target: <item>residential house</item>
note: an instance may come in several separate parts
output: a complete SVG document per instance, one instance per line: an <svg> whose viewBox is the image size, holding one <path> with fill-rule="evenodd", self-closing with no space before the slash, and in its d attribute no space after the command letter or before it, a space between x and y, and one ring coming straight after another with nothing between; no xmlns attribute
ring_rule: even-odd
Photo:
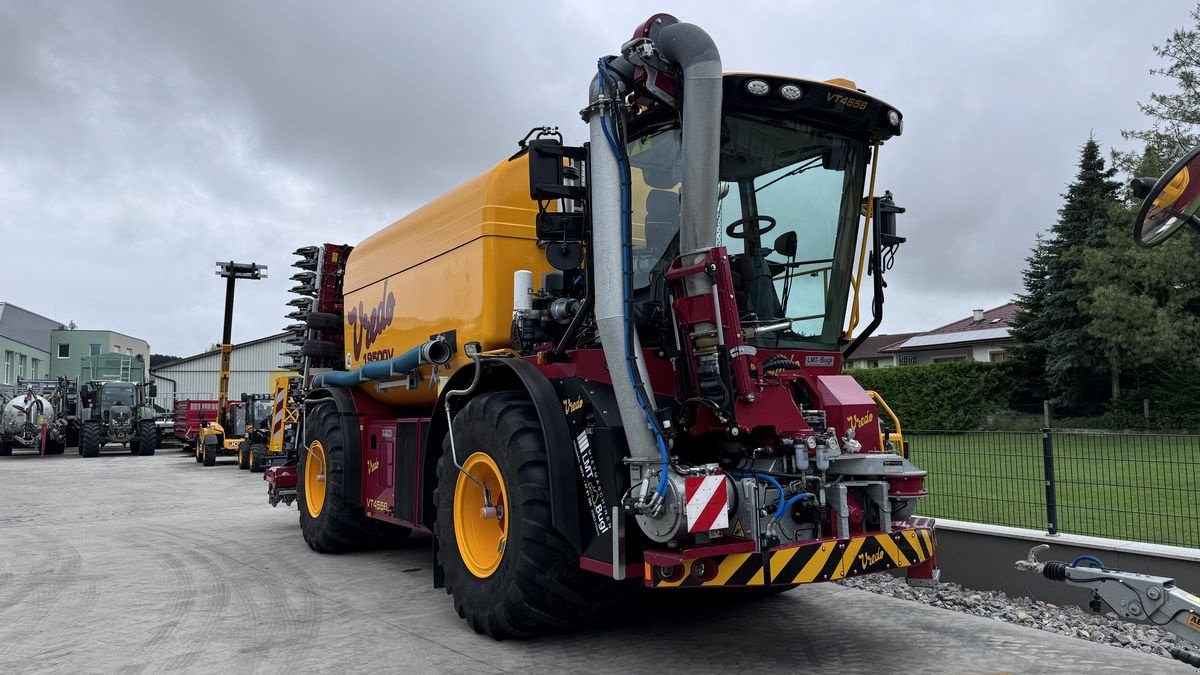
<svg viewBox="0 0 1200 675"><path fill-rule="evenodd" d="M883 347L879 353L893 355L897 365L913 365L962 361L993 362L1004 360L1006 351L1013 339L1010 333L1011 322L1019 307L1015 301L989 310L976 309L969 317Z"/></svg>

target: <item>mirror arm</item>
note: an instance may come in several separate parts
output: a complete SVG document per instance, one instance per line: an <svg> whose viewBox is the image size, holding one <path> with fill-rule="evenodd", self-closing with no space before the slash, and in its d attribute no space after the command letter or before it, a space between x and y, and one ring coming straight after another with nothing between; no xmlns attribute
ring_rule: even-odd
<svg viewBox="0 0 1200 675"><path fill-rule="evenodd" d="M881 262L881 229L877 226L872 229L872 266L874 271L873 278L872 320L866 327L842 352L844 368L845 362L878 327L881 323L883 318L884 290L883 274Z"/></svg>

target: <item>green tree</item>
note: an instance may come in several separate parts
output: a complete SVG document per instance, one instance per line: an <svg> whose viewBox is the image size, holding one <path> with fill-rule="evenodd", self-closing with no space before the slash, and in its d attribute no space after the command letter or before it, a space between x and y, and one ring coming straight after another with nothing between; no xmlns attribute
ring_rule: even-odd
<svg viewBox="0 0 1200 675"><path fill-rule="evenodd" d="M150 369L156 368L160 365L178 359L179 357L173 355L157 354L150 354Z"/></svg>
<svg viewBox="0 0 1200 675"><path fill-rule="evenodd" d="M1108 168L1095 139L1090 137L1082 148L1075 180L1068 186L1058 220L1047 239L1038 241L1025 272L1025 293L1019 298L1021 306L1014 321L1014 334L1018 344L1014 354L1018 371L1036 379L1040 371L1047 394L1079 400L1087 395L1087 382L1107 361L1103 352L1096 348L1089 333L1088 318L1080 309L1092 297L1088 281L1081 274L1087 251L1105 244L1105 233L1116 207L1120 205L1120 184L1113 179L1115 169Z"/></svg>
<svg viewBox="0 0 1200 675"><path fill-rule="evenodd" d="M1046 396L1045 367L1047 357L1046 342L1053 329L1045 317L1046 294L1051 265L1047 240L1039 232L1034 248L1026 260L1027 266L1023 273L1024 292L1016 297L1020 308L1011 322L1011 333L1016 341L1007 351L1007 358L1013 371L1021 381L1028 383L1038 396Z"/></svg>
<svg viewBox="0 0 1200 675"><path fill-rule="evenodd" d="M1164 92L1152 93L1148 102L1139 102L1139 108L1149 118L1150 127L1140 130L1126 130L1121 133L1125 139L1139 141L1144 148L1139 151L1115 154L1117 167L1129 175L1159 175L1177 159L1200 142L1200 4L1190 12L1193 25L1175 30L1164 44L1152 46L1154 53L1165 61L1165 65L1151 70L1152 74L1168 80L1169 85Z"/></svg>
<svg viewBox="0 0 1200 675"><path fill-rule="evenodd" d="M1080 276L1090 291L1080 307L1087 319L1087 334L1106 364L1110 386L1110 396L1114 403L1120 399L1122 374L1137 373L1139 382L1156 381L1195 364L1200 333L1200 320L1193 309L1200 304L1200 287L1195 278L1195 249L1192 243L1179 238L1149 250L1138 247L1131 238L1131 224L1136 214L1136 205L1116 205L1105 234L1106 245L1086 250Z"/></svg>

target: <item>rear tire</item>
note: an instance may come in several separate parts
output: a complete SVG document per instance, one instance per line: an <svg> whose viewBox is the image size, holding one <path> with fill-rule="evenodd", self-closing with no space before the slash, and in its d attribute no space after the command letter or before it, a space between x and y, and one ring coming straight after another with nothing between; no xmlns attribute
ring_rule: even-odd
<svg viewBox="0 0 1200 675"><path fill-rule="evenodd" d="M100 422L96 421L85 421L81 429L79 445L82 456L91 458L99 455L101 444L102 430Z"/></svg>
<svg viewBox="0 0 1200 675"><path fill-rule="evenodd" d="M158 430L153 420L147 419L138 420L136 431L137 435L138 454L142 456L150 456L154 455L157 447L157 442Z"/></svg>
<svg viewBox="0 0 1200 675"><path fill-rule="evenodd" d="M448 436L437 468L438 482L436 495L437 515L433 530L437 538L437 557L444 570L445 589L452 595L455 609L475 631L497 638L520 637L576 627L603 609L602 598L619 595L612 581L580 569L576 550L552 527L547 456L540 421L532 404L523 392L502 391L484 394L470 401L454 419L453 427L459 462L466 462L477 453L483 453L500 470L503 495L507 507L499 547L503 549L497 566L479 567L480 559L488 562L488 556L476 556L471 566L463 559L486 549L486 537L476 538L461 548L456 534L460 528L470 538L478 526L469 519L480 517L473 513L455 514L456 489L479 490L471 480L459 480L459 471L452 462Z"/></svg>
<svg viewBox="0 0 1200 675"><path fill-rule="evenodd" d="M203 466L208 467L214 466L216 461L216 449L220 443L208 443L203 445L202 458L202 462Z"/></svg>
<svg viewBox="0 0 1200 675"><path fill-rule="evenodd" d="M0 456L11 456L12 452L12 441L6 440L0 442Z"/></svg>
<svg viewBox="0 0 1200 675"><path fill-rule="evenodd" d="M309 444L301 451L297 468L298 472L297 493L301 527L305 541L312 550L322 553L339 553L380 546L391 541L399 541L408 535L411 530L369 518L364 513L355 496L346 493L345 472L361 470L357 467L346 466L341 418L334 403L330 402L314 405L305 416L305 439ZM323 482L317 473L324 464ZM323 454L323 462L316 459Z"/></svg>
<svg viewBox="0 0 1200 675"><path fill-rule="evenodd" d="M59 455L64 453L65 447L64 443L60 441L47 440L45 455Z"/></svg>
<svg viewBox="0 0 1200 675"><path fill-rule="evenodd" d="M243 447L239 447L238 456L238 466L239 470L245 470L250 469L250 465L249 452Z"/></svg>

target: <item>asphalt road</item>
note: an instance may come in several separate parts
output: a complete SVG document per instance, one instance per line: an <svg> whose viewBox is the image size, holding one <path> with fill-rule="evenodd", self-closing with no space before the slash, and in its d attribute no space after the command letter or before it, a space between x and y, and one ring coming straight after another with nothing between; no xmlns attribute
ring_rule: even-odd
<svg viewBox="0 0 1200 675"><path fill-rule="evenodd" d="M1172 661L826 584L807 587L773 598L740 603L708 594L687 597L646 594L634 600L620 618L540 640L499 642L474 634L454 613L447 595L431 587L428 539L412 539L400 549L327 557L310 551L301 540L295 509L268 507L262 478L225 463L206 469L173 448L150 458L113 451L97 459L81 459L70 448L65 456L42 458L18 454L0 461L0 673L55 672L337 672L464 673L797 672L898 673L1197 672Z"/></svg>

